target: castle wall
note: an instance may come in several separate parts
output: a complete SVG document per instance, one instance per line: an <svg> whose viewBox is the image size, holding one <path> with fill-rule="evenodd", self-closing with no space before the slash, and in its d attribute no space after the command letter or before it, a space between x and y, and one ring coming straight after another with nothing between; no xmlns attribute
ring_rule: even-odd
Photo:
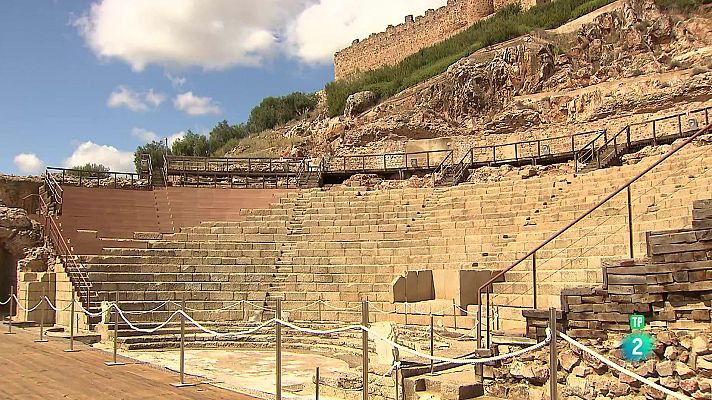
<svg viewBox="0 0 712 400"><path fill-rule="evenodd" d="M421 17L406 16L404 23L396 26L389 26L385 32L371 34L366 40L355 40L351 46L336 53L335 58L335 76L337 80L345 78L356 72L376 69L385 65L394 65L411 55L422 49L441 42L466 29L481 19L512 3L519 2L526 8L541 2L540 0L448 0L447 5L435 10L429 10Z"/></svg>
<svg viewBox="0 0 712 400"><path fill-rule="evenodd" d="M415 17L407 16L404 23L396 26L389 26L385 32L371 34L367 39L360 41L356 40L351 46L336 53L335 60L335 76L337 80L347 77L357 71L364 71L374 69L384 65L393 65L421 49L442 41L467 28L483 17L493 13L493 5L492 0L448 0L447 5L436 10L428 10L424 16Z"/></svg>

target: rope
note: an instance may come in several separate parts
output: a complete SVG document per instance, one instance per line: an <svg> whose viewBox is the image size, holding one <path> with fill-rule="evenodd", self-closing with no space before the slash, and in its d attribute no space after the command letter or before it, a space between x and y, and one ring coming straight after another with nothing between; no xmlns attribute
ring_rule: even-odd
<svg viewBox="0 0 712 400"><path fill-rule="evenodd" d="M275 319L275 322L300 332L308 333L318 335L325 335L337 333L357 329L359 330L364 329L361 325L353 325L345 327L326 330L321 331L305 328L300 327L289 322L279 319Z"/></svg>
<svg viewBox="0 0 712 400"><path fill-rule="evenodd" d="M58 311L60 312L68 310L72 305L72 302L64 308L62 309L58 309L50 300L47 296L44 296L43 301L45 301L47 302L49 307L56 312Z"/></svg>
<svg viewBox="0 0 712 400"><path fill-rule="evenodd" d="M339 308L331 305L326 302L322 302L325 306L333 310L340 311L351 311L358 310L363 306L359 305L348 308Z"/></svg>
<svg viewBox="0 0 712 400"><path fill-rule="evenodd" d="M628 370L613 362L571 338L564 333L558 332L560 337L572 345L589 354L598 360L624 374L650 386L679 400L691 400L691 398L670 390L648 379Z"/></svg>
<svg viewBox="0 0 712 400"><path fill-rule="evenodd" d="M0 305L5 305L9 303L12 297L11 295L9 298L8 296L8 299L3 302L0 302Z"/></svg>
<svg viewBox="0 0 712 400"><path fill-rule="evenodd" d="M24 307L19 300L16 295L13 294L12 296L15 300L17 302L17 306L22 310L26 312L31 312L37 309L44 301L44 299L40 300L34 307L30 308L29 309Z"/></svg>
<svg viewBox="0 0 712 400"><path fill-rule="evenodd" d="M196 309L188 307L184 307L185 310L193 312L211 312L226 311L234 308L241 304L245 303L247 301L243 300L242 300L227 306L217 309ZM178 307L182 307L183 306L179 303L174 301L170 301L170 302Z"/></svg>
<svg viewBox="0 0 712 400"><path fill-rule="evenodd" d="M409 354L426 359L439 362L465 365L466 364L483 364L500 361L515 357L538 350L544 347L548 344L552 337L550 330L547 328L547 336L545 340L539 343L523 349L514 352L492 357L482 358L464 358L456 359L432 356L423 354L376 334L371 332L368 328L363 327L361 328L367 331L375 338L388 344L392 347Z"/></svg>

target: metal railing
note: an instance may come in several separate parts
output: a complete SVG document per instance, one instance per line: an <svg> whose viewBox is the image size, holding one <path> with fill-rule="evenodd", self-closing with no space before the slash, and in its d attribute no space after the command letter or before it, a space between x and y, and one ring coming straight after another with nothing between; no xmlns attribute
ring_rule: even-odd
<svg viewBox="0 0 712 400"><path fill-rule="evenodd" d="M634 258L634 252L631 195L631 185L683 148L701 136L712 132L712 127L708 125L704 129L698 130L684 141L673 148L667 153L603 199L562 228L508 267L494 275L477 289L478 302L477 321L477 345L482 346L482 293L485 292L485 298L484 307L486 311L485 321L486 339L485 346L489 348L491 331L490 318L490 294L493 288L493 283L501 279L507 273L525 261L531 258L532 262L532 303L537 309L537 253L545 246L558 238L578 223L625 190L627 194L627 214L629 257ZM623 132L627 136L628 129L623 128L619 134ZM616 144L615 135L611 140Z"/></svg>
<svg viewBox="0 0 712 400"><path fill-rule="evenodd" d="M96 187L115 188L146 189L150 188L150 179L143 179L141 174L128 172L118 172L108 171L104 172L88 171L68 168L46 167L46 176L53 181L52 187L57 187L64 185L82 187Z"/></svg>
<svg viewBox="0 0 712 400"><path fill-rule="evenodd" d="M54 204L54 210L56 215L61 215L63 207L63 190L60 184L50 172L48 168L45 172L44 181L45 187L50 197L50 202ZM49 211L49 205L45 204L43 199L41 204L44 204L45 210ZM41 196L38 197L42 198Z"/></svg>
<svg viewBox="0 0 712 400"><path fill-rule="evenodd" d="M228 174L247 173L261 174L266 173L272 174L279 173L296 174L304 160L300 158L221 158L199 157L187 157L166 155L164 158L164 164L167 174L176 173L224 173Z"/></svg>
<svg viewBox="0 0 712 400"><path fill-rule="evenodd" d="M452 150L435 150L431 151L411 152L359 155L333 156L324 164L325 172L351 172L413 170L426 170L435 169L442 165L442 162L451 158Z"/></svg>
<svg viewBox="0 0 712 400"><path fill-rule="evenodd" d="M625 126L612 137L608 137L605 130L577 152L574 158L577 173L581 164L586 165L592 163L599 168L607 166L616 161L623 155L630 152L632 148L636 146L641 147L647 145L656 145L662 142L670 142L676 139L684 137L699 129L700 120L704 121L704 126L709 125L709 112L712 107L706 107L662 117Z"/></svg>
<svg viewBox="0 0 712 400"><path fill-rule="evenodd" d="M67 241L62 234L61 230L56 221L54 216L47 212L45 215L45 220L44 233L57 253L63 260L66 271L75 290L83 300L83 304L87 307L87 309L91 307L92 291L92 285L84 271L84 267L78 262L78 258L73 254L72 250ZM48 206L45 202L41 195L39 197L41 205L41 209L48 210Z"/></svg>

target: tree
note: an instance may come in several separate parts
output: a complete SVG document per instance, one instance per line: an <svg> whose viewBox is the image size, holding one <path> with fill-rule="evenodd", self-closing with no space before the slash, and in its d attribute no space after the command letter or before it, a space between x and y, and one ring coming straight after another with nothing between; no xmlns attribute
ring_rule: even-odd
<svg viewBox="0 0 712 400"><path fill-rule="evenodd" d="M75 175L91 176L104 178L109 176L105 173L110 171L110 168L101 164L92 163L88 163L80 166L74 166L72 173Z"/></svg>
<svg viewBox="0 0 712 400"><path fill-rule="evenodd" d="M235 139L241 139L247 137L252 132L249 126L246 124L229 125L228 121L225 120L220 122L213 128L209 134L209 149L214 152L222 147L229 141Z"/></svg>
<svg viewBox="0 0 712 400"><path fill-rule="evenodd" d="M203 135L196 134L189 130L188 130L184 137L174 142L171 149L173 155L186 156L197 156L204 157L209 155L209 144L207 138Z"/></svg>
<svg viewBox="0 0 712 400"><path fill-rule="evenodd" d="M134 153L134 162L137 172L140 172L141 162L141 154L149 154L151 158L152 166L154 168L163 166L163 156L166 154L171 154L170 150L162 142L154 141L138 147Z"/></svg>
<svg viewBox="0 0 712 400"><path fill-rule="evenodd" d="M268 97L262 100L260 104L252 109L248 123L254 132L260 132L291 121L312 110L316 107L318 101L316 95L299 92L295 92L282 97Z"/></svg>

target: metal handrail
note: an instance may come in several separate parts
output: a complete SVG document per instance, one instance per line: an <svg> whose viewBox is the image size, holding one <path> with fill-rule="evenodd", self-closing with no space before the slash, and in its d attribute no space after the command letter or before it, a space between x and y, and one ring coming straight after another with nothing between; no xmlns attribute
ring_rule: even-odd
<svg viewBox="0 0 712 400"><path fill-rule="evenodd" d="M119 177L126 179L131 181L131 187L136 188L140 188L143 186L136 183L140 180L142 175L137 173L131 172L100 171L95 172L78 169L54 167L46 167L46 180L49 180L52 185L61 189L60 183L54 175L61 175L61 184L68 184L66 177L67 173L78 176L79 179L75 186L82 187L84 182L90 182L96 180L99 187L100 185L100 180L110 178L113 176L114 188L118 188ZM111 185L103 185L108 187Z"/></svg>
<svg viewBox="0 0 712 400"><path fill-rule="evenodd" d="M62 233L53 216L48 213L48 207L42 196L38 196L40 200L42 209L47 211L45 215L45 235L52 244L57 252L64 259L68 275L73 284L78 284L74 281L79 281L78 285L81 290L83 286L86 290L84 294L80 289L75 291L81 295L85 294L86 307L89 308L91 305L91 289L92 285L85 273L82 270L83 267L76 261L77 257L73 253Z"/></svg>
<svg viewBox="0 0 712 400"><path fill-rule="evenodd" d="M52 175L49 171L48 167L45 172L45 184L50 193L53 202L57 205L56 211L59 215L62 213L63 203L63 190L61 186Z"/></svg>
<svg viewBox="0 0 712 400"><path fill-rule="evenodd" d="M482 295L483 289L487 289L487 324L486 328L487 336L486 338L488 347L490 340L489 307L489 298L490 286L514 268L533 255L538 251L567 231L583 219L588 216L621 192L630 188L630 186L653 169L662 163L678 151L692 142L700 136L707 134L712 132L712 125L708 125L703 129L699 130L683 142L673 148L659 159L593 206L588 210L562 228L508 267L493 276L477 289L478 303L479 304L477 316L477 345L481 347L482 339Z"/></svg>

